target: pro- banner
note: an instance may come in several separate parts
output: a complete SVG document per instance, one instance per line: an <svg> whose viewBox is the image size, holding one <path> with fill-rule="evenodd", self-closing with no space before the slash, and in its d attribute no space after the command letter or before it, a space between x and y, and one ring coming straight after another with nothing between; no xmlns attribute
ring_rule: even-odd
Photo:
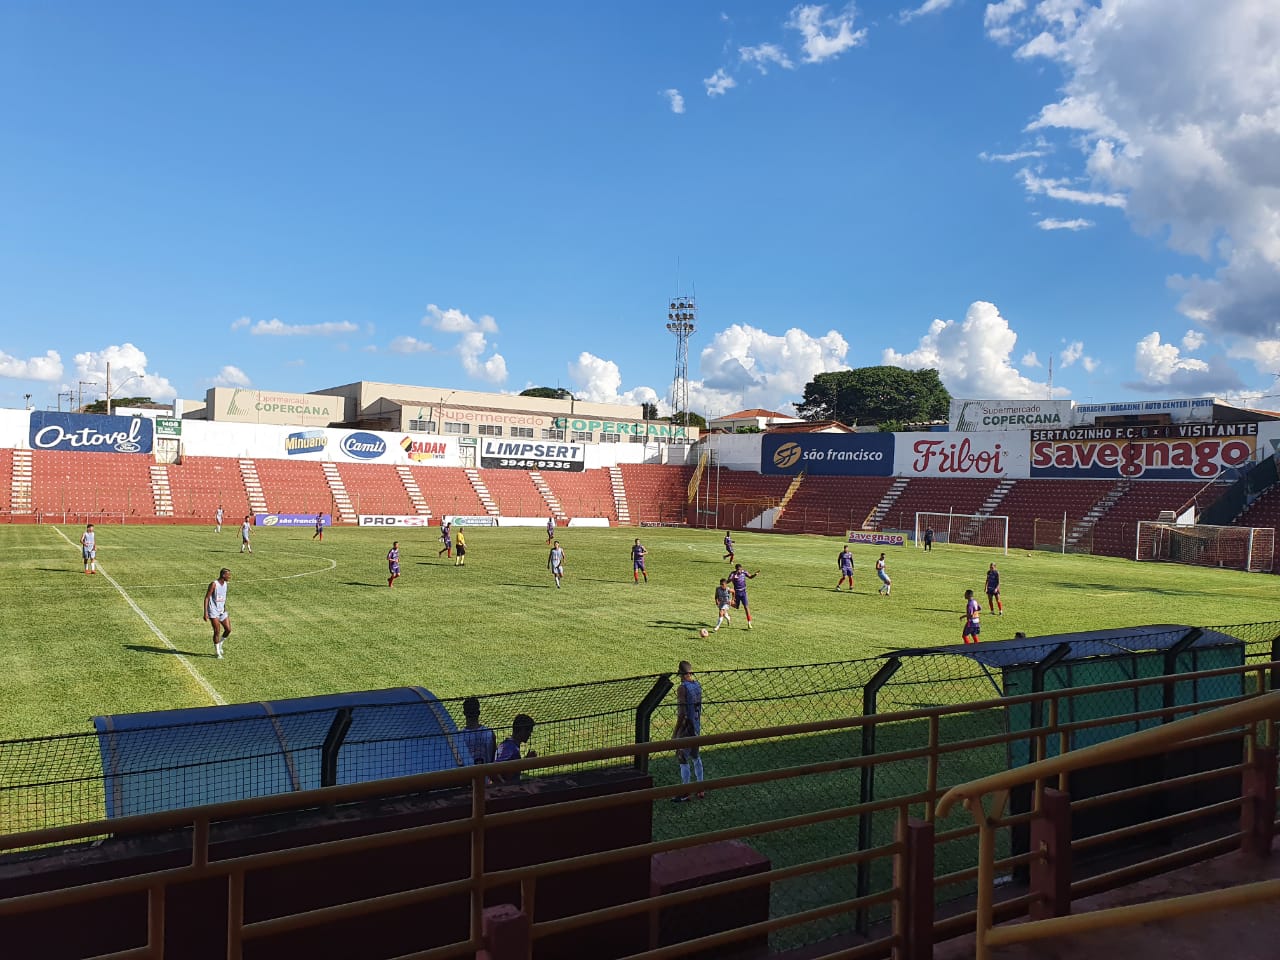
<svg viewBox="0 0 1280 960"><path fill-rule="evenodd" d="M43 411L32 411L30 415L29 442L32 449L84 452L125 453L150 453L153 448L153 422L145 417L123 417Z"/></svg>
<svg viewBox="0 0 1280 960"><path fill-rule="evenodd" d="M1257 423L1230 424L1174 424L1149 427L1084 427L1067 430L1032 431L1031 476L1047 478L1127 478L1149 480L1209 480L1229 473L1256 459Z"/></svg>
<svg viewBox="0 0 1280 960"><path fill-rule="evenodd" d="M850 434L832 433L797 434L780 433L762 435L760 473L772 475L797 475L801 470L812 476L888 476L894 473L894 435L889 433Z"/></svg>

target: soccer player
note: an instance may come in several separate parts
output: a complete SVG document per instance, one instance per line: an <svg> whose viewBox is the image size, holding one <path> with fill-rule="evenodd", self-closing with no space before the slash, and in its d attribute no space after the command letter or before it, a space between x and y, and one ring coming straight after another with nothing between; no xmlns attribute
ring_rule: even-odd
<svg viewBox="0 0 1280 960"><path fill-rule="evenodd" d="M437 556L445 554L447 558L451 558L452 554L453 544L451 530L451 523L445 523L442 529L440 539L444 546L438 552Z"/></svg>
<svg viewBox="0 0 1280 960"><path fill-rule="evenodd" d="M80 540L85 574L96 574L96 536L93 523L88 523Z"/></svg>
<svg viewBox="0 0 1280 960"><path fill-rule="evenodd" d="M645 561L647 550L636 537L631 552L633 563L633 583L638 584L641 576L644 576L644 582L648 583Z"/></svg>
<svg viewBox="0 0 1280 960"><path fill-rule="evenodd" d="M746 580L755 578L759 573L750 573L742 568L741 564L735 564L735 568L728 578L733 589L734 595L734 607L742 609L746 617L746 627L749 631L752 627L752 619L749 609Z"/></svg>
<svg viewBox="0 0 1280 960"><path fill-rule="evenodd" d="M887 574L886 569L886 554L882 552L876 562L876 571L878 578L882 581L882 585L877 592L887 597L889 597L891 588L891 580Z"/></svg>
<svg viewBox="0 0 1280 960"><path fill-rule="evenodd" d="M480 703L476 697L470 696L463 700L462 707L465 725L459 736L462 742L464 759L471 764L493 763L496 753L496 736L491 728L480 723Z"/></svg>
<svg viewBox="0 0 1280 960"><path fill-rule="evenodd" d="M980 604L974 597L972 589L965 591L966 608L962 618L964 622L962 633L962 641L966 644L979 642L980 626Z"/></svg>
<svg viewBox="0 0 1280 960"><path fill-rule="evenodd" d="M735 560L734 544L731 536L731 532L726 531L723 541L726 553L722 559L726 560L731 563Z"/></svg>
<svg viewBox="0 0 1280 960"><path fill-rule="evenodd" d="M220 504L215 511L215 533L217 534L221 532L224 516L224 512L223 508Z"/></svg>
<svg viewBox="0 0 1280 960"><path fill-rule="evenodd" d="M231 575L229 569L222 568L217 579L209 584L205 595L203 619L212 624L213 640L216 658L223 659L223 642L228 639L231 631L226 605L228 585Z"/></svg>
<svg viewBox="0 0 1280 960"><path fill-rule="evenodd" d="M318 513L315 519L315 531L313 534L313 540L318 539L322 542L324 526L322 514Z"/></svg>
<svg viewBox="0 0 1280 960"><path fill-rule="evenodd" d="M546 527L547 537L547 542L549 545L553 543L555 539L555 522L554 515L549 515Z"/></svg>
<svg viewBox="0 0 1280 960"><path fill-rule="evenodd" d="M561 589L561 581L563 574L564 552L560 546L558 540L552 540L552 548L549 553L547 564L548 569L552 572L557 589Z"/></svg>
<svg viewBox="0 0 1280 960"><path fill-rule="evenodd" d="M511 736L505 739L499 747L495 756L495 761L500 762L521 759L520 747L530 740L535 721L529 715L521 713L514 716ZM520 781L520 772L516 772L501 776L494 776L495 783L512 783ZM530 747L523 756L527 758L537 757L536 751Z"/></svg>
<svg viewBox="0 0 1280 960"><path fill-rule="evenodd" d="M246 515L243 520L241 528L241 544L240 553L249 552L251 555L253 552L250 540L250 535L252 524L252 516Z"/></svg>
<svg viewBox="0 0 1280 960"><path fill-rule="evenodd" d="M399 578L400 574L400 558L398 545L398 541L393 541L392 547L388 552L386 556L388 567L388 587L392 588L395 580Z"/></svg>
<svg viewBox="0 0 1280 960"><path fill-rule="evenodd" d="M460 566L465 565L466 549L464 531L461 526L456 536L456 549L455 566Z"/></svg>
<svg viewBox="0 0 1280 960"><path fill-rule="evenodd" d="M987 572L985 588L989 604L990 611L1002 617L1003 609L1000 594L1000 576L995 563L991 563Z"/></svg>
<svg viewBox="0 0 1280 960"><path fill-rule="evenodd" d="M691 664L687 661L681 661L678 666L680 680L677 690L677 717L673 733L673 739L699 736L701 731L702 689L700 682L694 679ZM694 776L699 784L704 780L704 770L699 749L697 745L684 748L677 748L676 754L682 783L688 785ZM672 802L687 802L690 798L689 793L672 796ZM698 791L699 800L705 796L705 792Z"/></svg>
<svg viewBox="0 0 1280 960"><path fill-rule="evenodd" d="M841 575L835 589L838 593L845 580L848 580L850 593L854 591L854 563L853 556L846 543L837 559L837 565Z"/></svg>
<svg viewBox="0 0 1280 960"><path fill-rule="evenodd" d="M713 632L718 631L722 625L732 621L729 613L730 605L730 592L727 579L721 578L715 592L715 599L718 615L718 620Z"/></svg>

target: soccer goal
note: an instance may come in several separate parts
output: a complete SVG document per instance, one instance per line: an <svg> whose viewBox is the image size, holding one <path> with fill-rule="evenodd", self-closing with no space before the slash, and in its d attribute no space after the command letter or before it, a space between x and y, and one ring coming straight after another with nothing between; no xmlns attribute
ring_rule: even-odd
<svg viewBox="0 0 1280 960"><path fill-rule="evenodd" d="M1003 515L990 515L932 512L916 512L915 517L914 541L917 547L923 547L926 532L932 529L932 539L935 544L944 543L959 544L1000 549L1007 555L1008 551L1008 517Z"/></svg>
<svg viewBox="0 0 1280 960"><path fill-rule="evenodd" d="M1065 516L1061 518L1048 519L1036 518L1033 522L1033 549L1061 553L1086 554L1093 554L1093 523L1086 524L1080 520L1069 520Z"/></svg>
<svg viewBox="0 0 1280 960"><path fill-rule="evenodd" d="M1162 561L1245 570L1249 572L1270 572L1274 562L1275 528L1261 528L1203 525L1180 525L1156 521L1139 521L1134 559L1141 561Z"/></svg>

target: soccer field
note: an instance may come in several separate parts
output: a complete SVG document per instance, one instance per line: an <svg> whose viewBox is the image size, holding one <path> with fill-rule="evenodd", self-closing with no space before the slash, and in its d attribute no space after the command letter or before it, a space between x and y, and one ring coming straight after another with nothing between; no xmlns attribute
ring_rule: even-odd
<svg viewBox="0 0 1280 960"><path fill-rule="evenodd" d="M567 579L558 591L546 569L545 533L539 528L469 529L466 567L440 556L436 529L399 532L403 577L388 590L385 556L395 533L352 528L329 529L320 543L308 529L255 529L253 556L241 555L235 528L131 526L98 526L100 575L84 576L77 544L82 528L44 525L0 527L3 739L88 730L91 715L278 698L416 684L447 697L669 671L684 657L703 670L865 658L899 647L959 642L964 589L980 594L988 562L1000 566L1006 615L983 617L983 641L1064 631L1164 622L1206 624L1280 619L1280 601L1271 576L1109 559L940 546L930 554L908 547L887 550L893 597L877 596L873 562L880 551L856 545L857 590L836 593L838 538L737 533L738 560L759 576L749 583L754 630L736 613L732 625L704 640L696 630L714 624L713 589L728 570L718 532L677 529L561 529ZM223 660L214 659L209 626L201 620L203 592L224 565L232 571L228 608L234 629ZM638 533L648 548L649 584L632 584L629 546Z"/></svg>

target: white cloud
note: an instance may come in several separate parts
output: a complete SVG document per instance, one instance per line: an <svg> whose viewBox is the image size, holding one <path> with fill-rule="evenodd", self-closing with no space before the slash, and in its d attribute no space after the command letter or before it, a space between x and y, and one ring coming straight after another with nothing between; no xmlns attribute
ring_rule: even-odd
<svg viewBox="0 0 1280 960"><path fill-rule="evenodd" d="M309 324L287 324L274 318L268 321L257 321L250 329L251 334L257 336L326 336L358 332L359 328L356 324L346 321ZM241 323L237 321L233 329Z"/></svg>
<svg viewBox="0 0 1280 960"><path fill-rule="evenodd" d="M63 366L60 355L56 350L48 350L45 355L23 360L0 351L0 377L15 379L51 382L59 380L63 374Z"/></svg>
<svg viewBox="0 0 1280 960"><path fill-rule="evenodd" d="M767 74L768 64L773 64L785 69L794 69L794 63L782 48L776 44L770 43L763 43L756 46L739 48L740 59L743 63L755 66L761 74Z"/></svg>
<svg viewBox="0 0 1280 960"><path fill-rule="evenodd" d="M290 360L285 362L285 366L292 367L301 367L305 366L305 360L301 358Z"/></svg>
<svg viewBox="0 0 1280 960"><path fill-rule="evenodd" d="M504 382L508 374L505 359L496 349L487 357L483 356L490 348L486 334L497 334L498 327L495 319L489 315L482 315L477 320L455 308L443 309L434 304L429 304L422 324L444 333L460 334L456 349L464 370L468 375L494 385Z"/></svg>
<svg viewBox="0 0 1280 960"><path fill-rule="evenodd" d="M899 16L899 22L905 23L922 16L940 12L951 7L955 0L926 0L923 4L916 8L902 12Z"/></svg>
<svg viewBox="0 0 1280 960"><path fill-rule="evenodd" d="M1128 385L1134 388L1155 392L1166 391L1186 395L1209 394L1241 390L1243 385L1235 371L1219 356L1208 361L1183 355L1176 344L1162 343L1159 332L1151 332L1136 343L1134 366L1141 381Z"/></svg>
<svg viewBox="0 0 1280 960"><path fill-rule="evenodd" d="M988 162L1009 163L1046 156L1051 150L1050 146L1043 137L1038 137L1033 145L1015 151L1004 153L992 153L985 151L979 153L979 159Z"/></svg>
<svg viewBox="0 0 1280 960"><path fill-rule="evenodd" d="M865 42L867 29L853 30L857 10L850 4L828 18L825 5L799 5L793 9L786 26L799 32L803 38L804 63L821 63Z"/></svg>
<svg viewBox="0 0 1280 960"><path fill-rule="evenodd" d="M1095 372L1100 367L1100 362L1094 358L1089 356L1084 356L1081 361L1081 363L1086 372L1091 373Z"/></svg>
<svg viewBox="0 0 1280 960"><path fill-rule="evenodd" d="M238 367L226 364L212 380L212 385L216 387L249 387L251 382L247 374Z"/></svg>
<svg viewBox="0 0 1280 960"><path fill-rule="evenodd" d="M1189 352L1197 350L1203 346L1205 342L1205 337L1203 333L1193 329L1189 329L1184 335L1181 342L1182 349Z"/></svg>
<svg viewBox="0 0 1280 960"><path fill-rule="evenodd" d="M1066 230L1071 231L1079 231L1093 227L1096 222L1082 218L1066 219L1050 218L1038 220L1037 225L1041 230L1048 231Z"/></svg>
<svg viewBox="0 0 1280 960"><path fill-rule="evenodd" d="M74 358L78 380L96 381L101 392L105 393L107 388L107 363L111 368L110 390L113 397L126 396L149 396L154 400L167 400L177 396L177 392L167 378L146 372L147 358L144 352L131 343L109 346L100 351L89 351L76 354Z"/></svg>
<svg viewBox="0 0 1280 960"><path fill-rule="evenodd" d="M711 76L703 80L707 95L711 97L724 95L728 90L737 86L736 80L727 74L724 68L720 68Z"/></svg>
<svg viewBox="0 0 1280 960"><path fill-rule="evenodd" d="M636 387L626 391L621 390L622 376L618 365L614 362L584 351L568 367L569 378L574 387L572 393L579 399L590 402L631 404L636 405L646 402L658 403L661 399L653 388L645 386Z"/></svg>
<svg viewBox="0 0 1280 960"><path fill-rule="evenodd" d="M1024 167L1018 175L1027 191L1033 194L1042 194L1054 199L1089 205L1101 205L1109 207L1124 208L1126 204L1125 196L1103 192L1079 190L1069 185L1070 181L1063 179L1042 178Z"/></svg>
<svg viewBox="0 0 1280 960"><path fill-rule="evenodd" d="M685 113L685 104L684 97L677 88L669 88L660 92L660 95L667 98L671 111L676 114L681 114Z"/></svg>
<svg viewBox="0 0 1280 960"><path fill-rule="evenodd" d="M411 336L398 336L392 340L388 347L391 353L406 355L429 352L433 352L436 348L430 343Z"/></svg>
<svg viewBox="0 0 1280 960"><path fill-rule="evenodd" d="M987 4L984 15L984 27L989 38L1000 44L1007 45L1014 43L1017 35L1010 23L1015 16L1025 10L1027 0L1000 0L1000 2Z"/></svg>
<svg viewBox="0 0 1280 960"><path fill-rule="evenodd" d="M1075 341L1068 344L1061 354L1060 361L1060 366L1065 369L1079 362L1086 372L1093 372L1099 365L1096 359L1085 354L1082 341Z"/></svg>
<svg viewBox="0 0 1280 960"><path fill-rule="evenodd" d="M1019 363L1020 366L1031 368L1037 368L1042 365L1035 351L1029 351L1023 355Z"/></svg>
<svg viewBox="0 0 1280 960"><path fill-rule="evenodd" d="M992 302L976 301L970 305L962 322L934 319L915 350L901 354L891 348L883 350L882 363L912 369L935 368L953 396L983 397L1006 399L1047 398L1048 387L1021 374L1012 364L1011 357L1018 337ZM1055 397L1068 396L1069 390L1057 386L1053 392Z"/></svg>
<svg viewBox="0 0 1280 960"><path fill-rule="evenodd" d="M251 322L251 317L243 316L232 322L230 326L231 331L238 330L249 326Z"/></svg>
<svg viewBox="0 0 1280 960"><path fill-rule="evenodd" d="M427 314L422 321L423 325L448 333L462 333L474 331L497 334L498 330L496 321L491 315L483 315L474 321L470 316L455 308L443 310L433 303L427 306Z"/></svg>

